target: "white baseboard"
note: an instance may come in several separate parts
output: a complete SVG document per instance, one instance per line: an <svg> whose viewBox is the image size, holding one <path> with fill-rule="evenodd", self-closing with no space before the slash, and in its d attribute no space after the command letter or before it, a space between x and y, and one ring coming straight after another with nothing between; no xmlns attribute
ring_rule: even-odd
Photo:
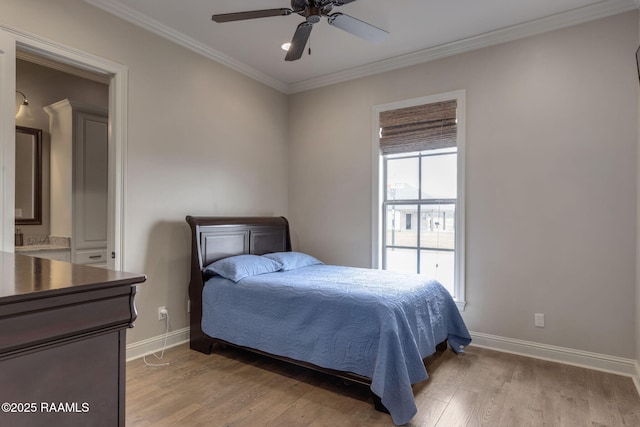
<svg viewBox="0 0 640 427"><path fill-rule="evenodd" d="M165 334L143 340L126 345L126 360L128 361L136 359L152 353L161 351L163 347L170 348L184 343L189 341L189 326L178 330L169 332L166 337L166 347L165 344Z"/></svg>
<svg viewBox="0 0 640 427"><path fill-rule="evenodd" d="M527 341L503 337L477 332L470 332L472 339L471 345L479 347L561 363L631 377L640 395L640 366L636 360L573 349Z"/></svg>

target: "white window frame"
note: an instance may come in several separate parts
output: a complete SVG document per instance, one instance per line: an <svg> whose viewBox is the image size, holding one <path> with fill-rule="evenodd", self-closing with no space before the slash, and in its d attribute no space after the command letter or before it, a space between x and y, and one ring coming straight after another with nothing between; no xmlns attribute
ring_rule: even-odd
<svg viewBox="0 0 640 427"><path fill-rule="evenodd" d="M465 246L465 231L466 227L465 218L465 129L465 113L466 109L465 98L465 89L450 92L373 106L372 153L372 256L371 263L373 268L381 268L382 262L382 234L384 230L382 220L382 211L384 196L382 187L383 173L383 157L380 152L379 143L379 133L380 129L379 116L381 112L391 110L451 100L456 100L457 104L457 194L456 217L455 256L454 289L454 300L460 310L464 311L466 303Z"/></svg>

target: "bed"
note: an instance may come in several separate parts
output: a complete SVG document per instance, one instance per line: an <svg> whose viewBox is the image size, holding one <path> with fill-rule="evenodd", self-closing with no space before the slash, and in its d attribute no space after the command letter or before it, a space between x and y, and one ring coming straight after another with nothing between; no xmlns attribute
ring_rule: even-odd
<svg viewBox="0 0 640 427"><path fill-rule="evenodd" d="M191 279L189 287L190 310L190 348L208 354L215 343L229 344L368 385L373 393L376 409L388 411L394 423L400 425L407 423L417 412L411 385L427 379L424 359L448 346L459 353L472 340L451 296L438 282L419 276L376 270L326 265L309 255L292 251L288 220L282 217L186 217L192 233Z"/></svg>

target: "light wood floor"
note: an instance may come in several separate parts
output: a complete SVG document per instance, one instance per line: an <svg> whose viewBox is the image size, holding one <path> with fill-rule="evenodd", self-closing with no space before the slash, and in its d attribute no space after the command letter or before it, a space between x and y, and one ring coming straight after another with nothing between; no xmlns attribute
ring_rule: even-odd
<svg viewBox="0 0 640 427"><path fill-rule="evenodd" d="M127 363L126 422L127 427L158 426L393 426L390 416L374 410L369 390L363 386L345 383L325 375L232 348L216 348L214 355L206 355L190 350L186 344L165 351L164 360L171 364L163 367L148 367L141 358ZM435 360L428 369L430 379L413 387L419 414L407 425L445 427L485 425L512 427L536 426L640 426L640 398L630 378L473 347L468 347L466 355L460 356L448 351ZM147 357L148 362L156 362L155 358Z"/></svg>

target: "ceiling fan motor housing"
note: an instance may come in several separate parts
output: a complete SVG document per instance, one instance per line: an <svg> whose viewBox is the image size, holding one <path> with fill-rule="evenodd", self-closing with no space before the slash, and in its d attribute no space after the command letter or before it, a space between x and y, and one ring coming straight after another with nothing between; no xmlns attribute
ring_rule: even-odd
<svg viewBox="0 0 640 427"><path fill-rule="evenodd" d="M322 15L321 10L317 7L313 5L311 6L310 6L305 10L305 14L306 22L313 24L320 22Z"/></svg>

